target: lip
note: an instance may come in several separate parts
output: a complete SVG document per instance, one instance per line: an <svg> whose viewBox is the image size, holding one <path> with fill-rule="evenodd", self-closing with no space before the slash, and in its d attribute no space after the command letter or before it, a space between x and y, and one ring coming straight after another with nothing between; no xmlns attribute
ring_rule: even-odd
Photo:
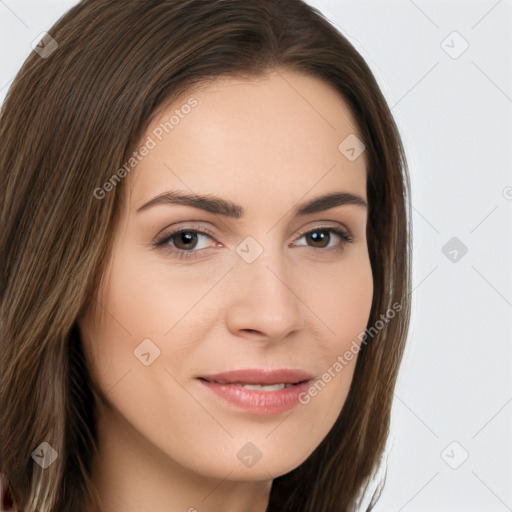
<svg viewBox="0 0 512 512"><path fill-rule="evenodd" d="M199 383L223 401L231 404L238 408L257 415L273 415L282 413L291 409L299 404L299 397L309 386L313 376L305 371L297 369L278 369L261 368L257 369L247 369L233 370L225 372L197 377ZM246 389L239 384L256 385L291 384L291 386L280 390L264 391Z"/></svg>
<svg viewBox="0 0 512 512"><path fill-rule="evenodd" d="M255 384L270 385L279 383L294 384L313 379L312 375L300 369L286 369L256 368L254 369L242 369L232 370L220 373L208 375L203 375L200 377L211 382L233 384L237 383L248 384Z"/></svg>

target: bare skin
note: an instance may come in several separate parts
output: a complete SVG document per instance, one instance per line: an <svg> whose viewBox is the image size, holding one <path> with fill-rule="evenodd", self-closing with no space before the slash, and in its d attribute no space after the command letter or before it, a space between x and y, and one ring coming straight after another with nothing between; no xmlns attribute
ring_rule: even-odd
<svg viewBox="0 0 512 512"><path fill-rule="evenodd" d="M366 237L367 208L359 204L343 204L306 215L294 215L294 208L328 192L348 192L367 201L365 154L351 162L338 148L342 140L358 131L345 103L332 87L317 79L281 69L256 80L228 78L217 79L204 88L189 93L153 119L144 139L192 95L198 104L172 128L126 178L125 199L109 265L97 297L100 309L87 311L79 324L91 373L107 397L110 407L100 409L99 432L100 457L95 461L94 479L107 511L198 512L265 512L273 479L298 467L324 439L339 415L348 393L357 357L344 366L317 395L285 412L265 415L241 409L209 391L197 377L234 369L259 368L300 368L318 379L348 350L367 325L374 291ZM181 204L160 204L137 211L141 206L165 191L215 195L243 206L244 216L233 218ZM151 242L180 228L188 228L189 244L178 234L157 248ZM148 338L145 353L153 362L146 366L133 352ZM260 460L249 466L239 454L243 447ZM328 228L346 231L353 238L349 243ZM242 254L255 254L259 246L263 252L249 264ZM179 252L195 252L197 257L177 258Z"/></svg>

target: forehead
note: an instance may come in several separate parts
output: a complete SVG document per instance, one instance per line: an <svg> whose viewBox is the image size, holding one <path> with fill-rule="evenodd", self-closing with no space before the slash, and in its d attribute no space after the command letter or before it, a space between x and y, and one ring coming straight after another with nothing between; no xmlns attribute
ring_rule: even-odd
<svg viewBox="0 0 512 512"><path fill-rule="evenodd" d="M220 77L187 92L155 115L141 142L151 148L128 176L132 211L150 198L167 190L184 190L188 192L233 196L249 205L257 199L260 205L287 196L296 202L310 191L314 194L332 190L349 190L366 198L366 168L364 155L351 162L339 149L340 143L350 136L359 135L355 121L346 103L332 86L316 78L288 71L279 70L258 78Z"/></svg>

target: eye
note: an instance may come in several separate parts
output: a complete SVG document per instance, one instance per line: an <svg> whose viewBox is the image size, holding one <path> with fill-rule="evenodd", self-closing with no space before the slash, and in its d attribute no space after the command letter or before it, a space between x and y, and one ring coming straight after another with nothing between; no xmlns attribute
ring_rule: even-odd
<svg viewBox="0 0 512 512"><path fill-rule="evenodd" d="M304 238L313 244L311 247L318 249L324 249L338 251L342 250L346 243L352 243L353 239L351 235L342 229L330 227L324 227L320 226L301 235L300 239ZM330 242L337 237L340 241L338 244L333 246L329 246Z"/></svg>
<svg viewBox="0 0 512 512"><path fill-rule="evenodd" d="M172 232L154 241L154 245L157 247L167 246L167 250L174 256L181 258L186 258L197 257L199 252L207 247L199 248L195 247L201 238L215 240L212 234L205 230L204 231L188 228L182 228Z"/></svg>
<svg viewBox="0 0 512 512"><path fill-rule="evenodd" d="M198 257L202 251L208 248L205 244L208 239L218 243L211 232L202 228L202 230L191 228L181 228L156 239L152 244L156 247L161 247L166 249L171 255L181 259L186 259ZM323 249L327 251L341 251L347 243L352 243L352 236L344 230L338 228L318 226L314 229L301 234L298 240L306 239L306 246L311 243L310 247L314 249ZM339 243L333 245L330 243L337 238ZM196 246L203 239L203 247ZM299 243L298 247L305 246Z"/></svg>

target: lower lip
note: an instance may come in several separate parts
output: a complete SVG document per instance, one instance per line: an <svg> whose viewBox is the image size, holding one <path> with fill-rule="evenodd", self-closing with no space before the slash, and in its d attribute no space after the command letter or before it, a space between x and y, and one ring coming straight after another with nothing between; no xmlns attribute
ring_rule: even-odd
<svg viewBox="0 0 512 512"><path fill-rule="evenodd" d="M232 384L222 384L206 381L199 379L202 385L226 401L242 409L254 414L263 415L276 415L287 411L299 404L299 396L308 389L309 381L294 385L290 387L274 391L264 391L252 390Z"/></svg>

